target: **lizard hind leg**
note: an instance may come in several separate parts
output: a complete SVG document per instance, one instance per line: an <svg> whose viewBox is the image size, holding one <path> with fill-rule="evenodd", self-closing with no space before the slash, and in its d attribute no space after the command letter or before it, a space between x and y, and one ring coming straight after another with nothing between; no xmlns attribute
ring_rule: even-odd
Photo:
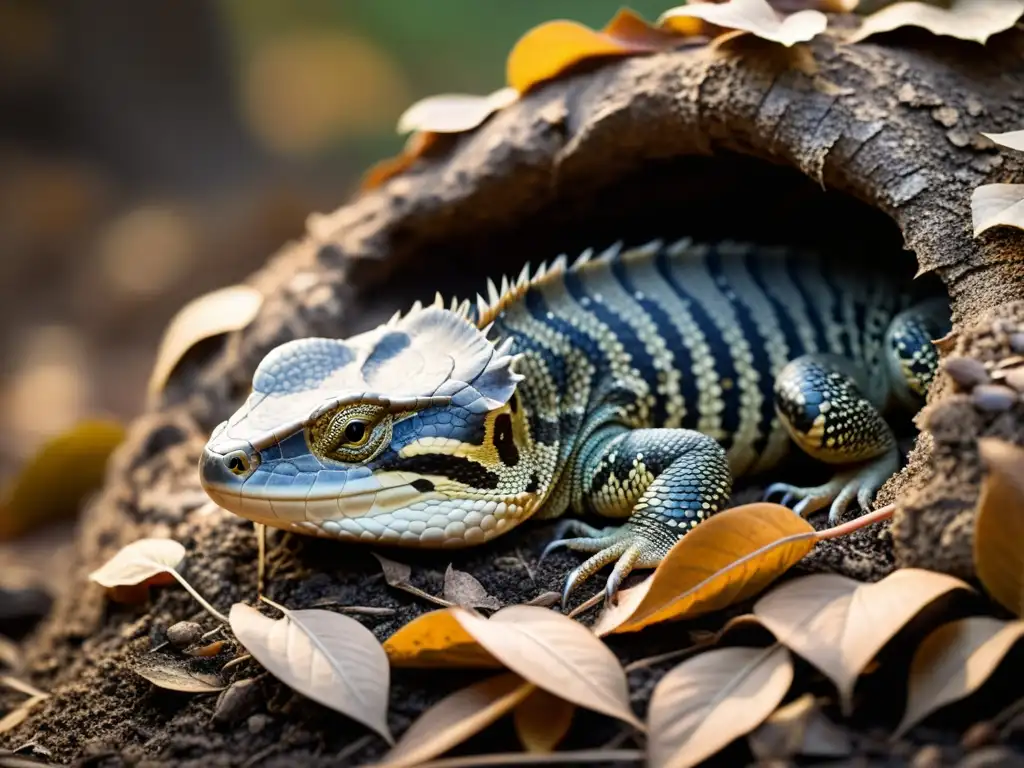
<svg viewBox="0 0 1024 768"><path fill-rule="evenodd" d="M594 554L568 576L563 593L563 605L574 589L607 564L616 563L605 585L605 598L612 601L622 582L633 569L656 567L682 535L724 506L731 490L731 477L725 452L714 439L695 431L683 429L639 429L623 432L593 452L596 467L607 471L583 472L581 499L587 507L609 516L629 516L625 523L617 528L597 529L582 523L566 523L568 527L584 536L552 541L545 553L559 546ZM617 507L611 501L616 498L620 501Z"/></svg>
<svg viewBox="0 0 1024 768"><path fill-rule="evenodd" d="M810 456L823 462L843 467L830 481L821 485L806 487L777 482L766 489L765 498L784 493L783 501L798 500L794 510L803 516L829 505L829 523L835 525L854 498L862 509L868 509L876 492L899 467L899 456L892 431L876 407L866 395L847 361L827 355L805 355L792 361L781 370L775 382L775 404L780 420L795 443Z"/></svg>

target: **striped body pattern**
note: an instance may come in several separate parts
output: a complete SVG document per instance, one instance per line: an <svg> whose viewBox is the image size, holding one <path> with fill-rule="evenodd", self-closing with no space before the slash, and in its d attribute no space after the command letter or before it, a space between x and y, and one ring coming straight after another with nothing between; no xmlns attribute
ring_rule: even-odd
<svg viewBox="0 0 1024 768"><path fill-rule="evenodd" d="M894 439L882 415L891 405L917 406L935 372L938 357L929 341L944 332L949 310L941 301L916 305L887 278L810 253L729 243L705 245L684 241L584 254L570 266L565 258L496 285L472 309L467 303L415 308L377 329L347 340L305 339L282 345L261 363L247 404L214 432L200 465L203 486L223 507L260 522L305 533L410 546L458 547L485 542L529 518L591 512L626 523L600 529L575 520L562 527L580 534L551 543L594 554L567 579L566 592L608 563L617 563L606 587L610 596L630 569L656 565L679 536L726 505L733 478L774 468L793 445L840 470L829 484L808 488L773 485L802 515L828 504L835 518L855 496L863 507L898 464Z"/></svg>

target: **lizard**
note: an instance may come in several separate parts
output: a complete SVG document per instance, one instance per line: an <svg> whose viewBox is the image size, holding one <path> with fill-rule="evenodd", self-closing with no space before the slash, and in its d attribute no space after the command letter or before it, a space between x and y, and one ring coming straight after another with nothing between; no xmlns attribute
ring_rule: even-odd
<svg viewBox="0 0 1024 768"><path fill-rule="evenodd" d="M828 505L831 525L855 502L866 511L879 487L900 467L898 444L884 415L895 408L919 409L939 365L934 340L949 329L949 302L939 296L917 301L889 276L836 256L731 242L708 244L684 240L585 252L570 265L565 255L511 280L488 281L486 300L414 305L406 314L348 339L302 338L277 346L258 364L247 401L212 433L199 462L201 485L219 506L246 519L298 533L396 546L454 548L482 544L530 520L594 513L622 523L599 528L576 518L563 519L545 553L561 546L591 555L565 578L564 598L598 570L615 563L604 588L611 600L631 570L655 567L682 535L726 506L734 479L776 468L793 446L836 469L831 481L811 487L773 482L765 492L805 516Z"/></svg>

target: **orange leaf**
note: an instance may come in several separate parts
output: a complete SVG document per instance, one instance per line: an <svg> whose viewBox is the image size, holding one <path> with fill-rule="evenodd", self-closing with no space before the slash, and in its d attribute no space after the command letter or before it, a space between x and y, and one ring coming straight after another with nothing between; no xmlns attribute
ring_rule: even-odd
<svg viewBox="0 0 1024 768"><path fill-rule="evenodd" d="M666 50L680 44L680 35L671 30L660 29L649 24L630 10L622 9L602 31L598 32L576 22L565 20L549 21L528 31L514 46L507 59L506 74L508 84L521 93L538 84L553 78L579 62L600 57L618 57Z"/></svg>
<svg viewBox="0 0 1024 768"><path fill-rule="evenodd" d="M431 132L418 132L411 135L407 141L402 151L398 156L380 161L371 167L364 175L360 184L360 191L366 191L380 186L392 178L401 174L407 170L437 142L439 135Z"/></svg>
<svg viewBox="0 0 1024 768"><path fill-rule="evenodd" d="M723 511L694 528L673 547L651 577L637 586L619 593L619 603L600 617L593 630L599 635L638 630L651 624L672 619L687 618L718 610L758 593L807 554L815 544L816 530L790 509L777 504L754 503Z"/></svg>
<svg viewBox="0 0 1024 768"><path fill-rule="evenodd" d="M492 668L503 666L467 632L449 609L440 609L421 615L401 628L382 644L393 666L420 668L449 667L460 668Z"/></svg>
<svg viewBox="0 0 1024 768"><path fill-rule="evenodd" d="M976 515L973 557L977 576L990 594L1000 603L1018 616L1024 616L1024 552L1019 545L1024 538L1024 449L993 438L979 439L980 457L989 470L983 480Z"/></svg>
<svg viewBox="0 0 1024 768"><path fill-rule="evenodd" d="M570 728L575 710L575 705L545 690L536 689L515 708L514 715L515 729L522 745L529 752L545 753L550 752L560 743Z"/></svg>

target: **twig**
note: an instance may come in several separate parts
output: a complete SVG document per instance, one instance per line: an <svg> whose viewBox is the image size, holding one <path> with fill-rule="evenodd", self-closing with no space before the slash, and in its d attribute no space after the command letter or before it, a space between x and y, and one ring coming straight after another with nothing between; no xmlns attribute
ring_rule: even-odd
<svg viewBox="0 0 1024 768"><path fill-rule="evenodd" d="M703 643L698 643L687 648L664 653L640 659L630 663L624 667L624 671L628 673L635 670L646 668L664 661L672 660L678 658L683 658L699 651L704 650L714 644L714 640Z"/></svg>
<svg viewBox="0 0 1024 768"><path fill-rule="evenodd" d="M49 694L29 684L11 676L0 676L0 684L4 685L19 692L31 697L42 697L47 698Z"/></svg>
<svg viewBox="0 0 1024 768"><path fill-rule="evenodd" d="M221 667L220 672L223 673L227 670L244 662L252 658L251 654L246 653L227 662Z"/></svg>
<svg viewBox="0 0 1024 768"><path fill-rule="evenodd" d="M892 518L895 508L895 504L890 504L841 525L821 531L815 537L816 541L838 538L875 523Z"/></svg>
<svg viewBox="0 0 1024 768"><path fill-rule="evenodd" d="M367 734L348 745L337 754L333 759L339 764L343 763L348 758L355 754L372 742L376 738L378 738L376 734Z"/></svg>
<svg viewBox="0 0 1024 768"><path fill-rule="evenodd" d="M574 618L599 603L604 597L604 591L600 591L586 601L575 608L568 614L568 618Z"/></svg>
<svg viewBox="0 0 1024 768"><path fill-rule="evenodd" d="M266 564L266 525L259 523L254 523L254 527L257 540L258 556L257 579L257 586L258 596L262 595L264 591Z"/></svg>

